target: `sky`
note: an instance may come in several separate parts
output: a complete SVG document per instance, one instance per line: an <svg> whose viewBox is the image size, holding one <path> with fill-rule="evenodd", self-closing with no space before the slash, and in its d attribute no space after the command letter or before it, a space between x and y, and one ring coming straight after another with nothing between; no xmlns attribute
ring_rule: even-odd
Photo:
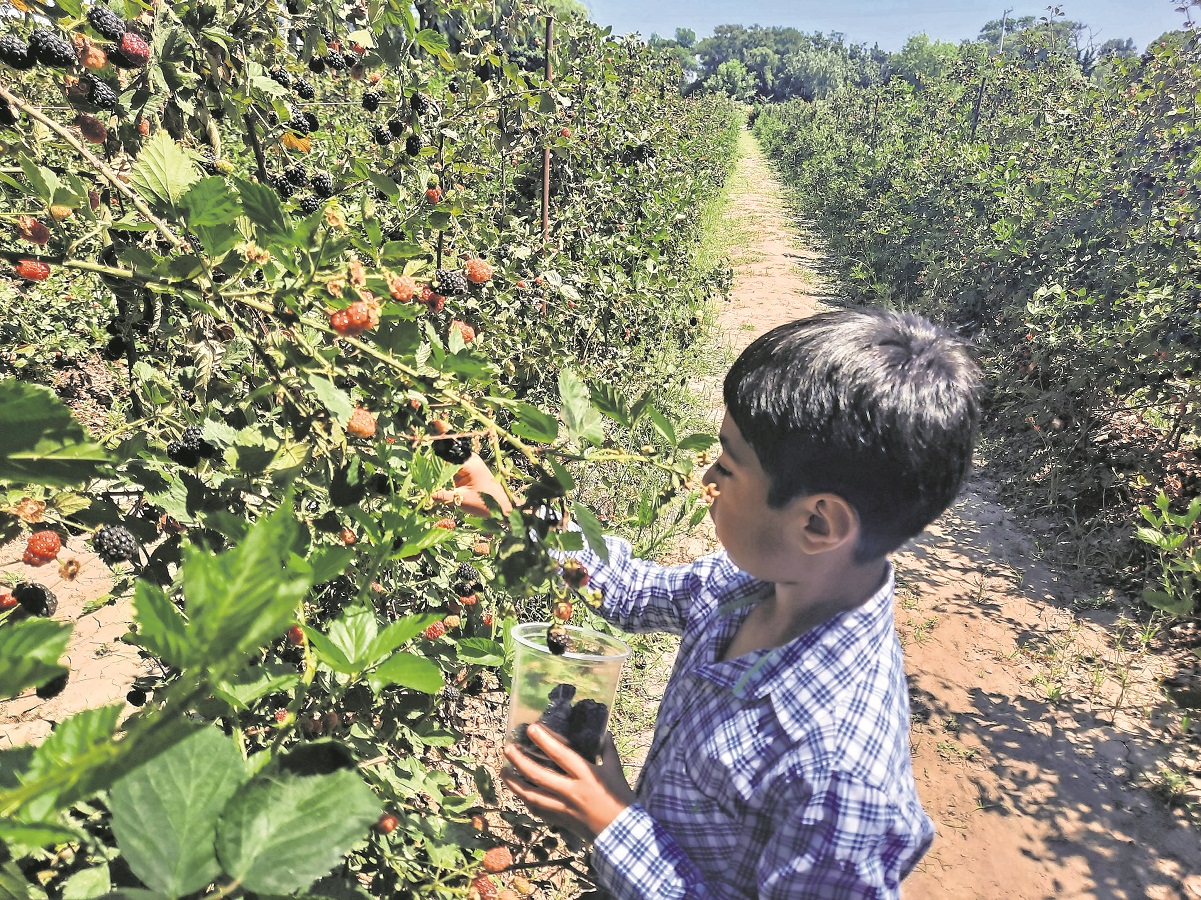
<svg viewBox="0 0 1201 900"><path fill-rule="evenodd" d="M739 2L717 2L713 0L584 0L595 22L613 26L616 33L640 32L644 38L654 33L671 38L679 26L694 29L699 39L710 35L715 25L732 24L794 27L806 32L842 32L850 43L878 44L887 51L898 51L911 35L923 32L933 38L955 42L975 38L983 24L992 19L1000 19L1005 8L1012 8L1011 17L1046 15L1047 2L1011 0L973 0L914 2L899 0L743 0ZM1133 38L1140 49L1163 32L1180 28L1185 18L1174 9L1182 3L1171 0L1065 0L1059 5L1067 19L1090 25L1098 44L1112 38Z"/></svg>

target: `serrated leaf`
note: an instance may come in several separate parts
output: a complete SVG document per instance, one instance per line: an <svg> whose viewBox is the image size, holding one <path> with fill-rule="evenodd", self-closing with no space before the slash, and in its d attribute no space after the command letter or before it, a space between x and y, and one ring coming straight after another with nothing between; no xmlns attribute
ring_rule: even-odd
<svg viewBox="0 0 1201 900"><path fill-rule="evenodd" d="M416 43L424 49L434 55L444 54L449 50L449 44L448 39L438 32L431 29L423 29L416 34L415 39Z"/></svg>
<svg viewBox="0 0 1201 900"><path fill-rule="evenodd" d="M600 415L592 405L589 391L579 376L569 369L560 370L558 381L561 403L561 416L571 438L577 441L583 440L598 445L604 441L603 423Z"/></svg>
<svg viewBox="0 0 1201 900"><path fill-rule="evenodd" d="M135 641L141 647L170 665L180 668L191 666L203 653L203 647L194 647L185 620L175 605L162 589L146 580L140 578L135 585L134 620L138 626Z"/></svg>
<svg viewBox="0 0 1201 900"><path fill-rule="evenodd" d="M347 423L354 409L354 404L347 393L336 387L329 379L319 375L310 375L308 381L309 385L313 392L334 418L341 424Z"/></svg>
<svg viewBox="0 0 1201 900"><path fill-rule="evenodd" d="M201 176L190 155L177 145L164 130L160 130L144 144L130 173L130 181L143 192L149 194L161 202L173 207L179 204L191 185L198 181Z"/></svg>
<svg viewBox="0 0 1201 900"><path fill-rule="evenodd" d="M79 834L52 822L25 823L12 821L0 821L0 844L8 848L24 847L29 849L44 848L55 844L79 840ZM5 893L5 881L0 873L0 897L6 900L10 895Z"/></svg>
<svg viewBox="0 0 1201 900"><path fill-rule="evenodd" d="M231 800L218 823L216 848L224 871L249 891L277 895L298 892L329 872L355 844L365 836L369 827L379 817L380 803L356 772L344 770L325 775L297 776L287 774L257 777Z"/></svg>
<svg viewBox="0 0 1201 900"><path fill-rule="evenodd" d="M396 653L374 670L369 679L372 686L376 691L391 685L396 685L430 694L436 694L442 689L444 682L443 676L435 661L406 651Z"/></svg>
<svg viewBox="0 0 1201 900"><path fill-rule="evenodd" d="M101 765L91 765L81 774L75 764L81 758L98 748L111 746L123 704L119 703L81 711L60 722L43 743L36 748L24 777L27 784L58 771L67 770L72 772L74 780L59 791L47 790L22 810L27 818L47 818L62 803L85 795L101 787L105 774Z"/></svg>
<svg viewBox="0 0 1201 900"><path fill-rule="evenodd" d="M329 639L342 653L350 664L357 670L361 670L375 661L369 658L369 651L378 633L378 629L374 609L361 605L348 607L341 617L331 623L328 633Z"/></svg>
<svg viewBox="0 0 1201 900"><path fill-rule="evenodd" d="M676 443L676 434L673 426L657 409L649 405L646 409L646 414L655 429L661 435L674 447Z"/></svg>
<svg viewBox="0 0 1201 900"><path fill-rule="evenodd" d="M38 617L0 626L0 697L13 697L30 687L40 685L67 670L57 662L65 652L72 632L72 625Z"/></svg>
<svg viewBox="0 0 1201 900"><path fill-rule="evenodd" d="M291 691L299 681L300 677L295 668L278 664L269 664L259 667L251 667L237 674L234 678L218 682L214 687L214 693L236 709L250 709L254 703L272 693Z"/></svg>
<svg viewBox="0 0 1201 900"><path fill-rule="evenodd" d="M708 449L716 442L716 438L710 434L700 433L694 433L681 440L677 446L677 449L688 452L697 452Z"/></svg>
<svg viewBox="0 0 1201 900"><path fill-rule="evenodd" d="M219 226L227 225L235 219L240 210L238 198L223 178L216 176L203 178L191 186L183 197L181 202L185 219L190 227Z"/></svg>
<svg viewBox="0 0 1201 900"><path fill-rule="evenodd" d="M378 661L389 655L402 645L413 638L435 621L439 621L442 615L435 613L423 613L402 618L386 626L373 641L368 654L373 662Z"/></svg>
<svg viewBox="0 0 1201 900"><path fill-rule="evenodd" d="M189 642L203 652L206 663L215 670L232 661L239 661L244 654L282 633L293 617L296 606L303 600L312 584L312 570L308 562L293 555L289 549L297 534L297 525L287 503L269 517L259 520L235 547L217 556L196 549L188 553L183 566L182 579L189 618L188 626Z"/></svg>
<svg viewBox="0 0 1201 900"><path fill-rule="evenodd" d="M146 885L173 898L198 891L221 874L214 846L218 821L226 804L250 777L236 743L211 727L203 728L118 780L110 792L113 832L123 856L139 879Z"/></svg>
<svg viewBox="0 0 1201 900"><path fill-rule="evenodd" d="M68 486L81 483L95 476L102 465L111 461L110 453L86 438L82 427L58 397L49 389L10 379L0 383L0 481L16 486L25 485Z"/></svg>
<svg viewBox="0 0 1201 900"><path fill-rule="evenodd" d="M520 401L509 405L515 420L511 427L512 431L520 437L545 443L552 443L558 438L559 423L555 417L544 412L531 404Z"/></svg>
<svg viewBox="0 0 1201 900"><path fill-rule="evenodd" d="M607 545L604 540L604 528L589 508L576 501L573 505L575 518L588 543L589 548L605 561L609 558Z"/></svg>
<svg viewBox="0 0 1201 900"><path fill-rule="evenodd" d="M293 245L292 228L284 211L278 195L270 187L240 179L235 182L242 201L243 211L254 225L259 242L265 246L289 248Z"/></svg>
<svg viewBox="0 0 1201 900"><path fill-rule="evenodd" d="M463 639L456 644L456 649L459 661L465 664L470 664L488 666L502 666L504 661L504 649L502 645L490 639L481 637Z"/></svg>
<svg viewBox="0 0 1201 900"><path fill-rule="evenodd" d="M108 864L80 870L66 879L61 888L61 900L91 900L102 896L111 890L111 879Z"/></svg>

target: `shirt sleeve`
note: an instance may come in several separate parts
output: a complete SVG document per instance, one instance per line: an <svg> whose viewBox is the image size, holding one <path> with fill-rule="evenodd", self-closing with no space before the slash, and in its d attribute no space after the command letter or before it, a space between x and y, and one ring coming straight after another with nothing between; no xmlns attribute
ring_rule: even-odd
<svg viewBox="0 0 1201 900"><path fill-rule="evenodd" d="M602 602L598 612L606 620L628 632L664 631L682 634L698 599L713 593L714 585L741 574L722 553L714 554L684 565L667 566L634 557L631 546L626 540L606 534L607 562L589 548L569 554L585 566L589 574L589 586L601 590Z"/></svg>
<svg viewBox="0 0 1201 900"><path fill-rule="evenodd" d="M599 884L618 900L724 900L756 898L763 900L876 900L899 897L900 882L929 847L934 834L926 819L913 828L881 791L851 779L837 777L780 821L765 847L759 867L757 885L734 885L709 879L663 827L638 803L626 808L595 840L592 861ZM722 860L704 861L721 870Z"/></svg>

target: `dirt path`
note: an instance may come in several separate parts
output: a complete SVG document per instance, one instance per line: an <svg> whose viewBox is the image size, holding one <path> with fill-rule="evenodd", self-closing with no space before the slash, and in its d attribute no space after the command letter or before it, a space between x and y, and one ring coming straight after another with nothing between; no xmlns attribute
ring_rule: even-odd
<svg viewBox="0 0 1201 900"><path fill-rule="evenodd" d="M1179 713L1165 703L1155 685L1163 673L1133 624L1125 621L1083 580L1071 580L1040 563L1028 526L995 504L985 465L959 502L919 539L894 558L898 573L897 624L905 647L913 707L913 755L919 793L939 832L933 848L904 886L906 898L1201 898L1201 832L1146 788L1154 785L1171 751L1161 738L1164 729L1178 727ZM733 296L719 311L720 345L732 355L769 328L822 308L821 254L797 248L798 234L776 180L753 141L744 134L744 153L736 173L728 226L737 239ZM715 546L711 530L700 529L680 543L672 559L691 559ZM720 383L696 386L713 404L715 425L720 415ZM649 747L649 730L630 743ZM1175 761L1196 770L1196 756Z"/></svg>

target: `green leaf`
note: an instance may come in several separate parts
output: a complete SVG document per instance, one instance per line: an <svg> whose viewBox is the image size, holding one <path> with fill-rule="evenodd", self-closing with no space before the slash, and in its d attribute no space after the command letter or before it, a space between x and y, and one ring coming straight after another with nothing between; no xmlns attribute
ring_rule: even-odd
<svg viewBox="0 0 1201 900"><path fill-rule="evenodd" d="M592 403L601 413L624 427L630 427L630 415L623 398L614 386L606 382L601 382L590 387L590 394Z"/></svg>
<svg viewBox="0 0 1201 900"><path fill-rule="evenodd" d="M1145 589L1142 594L1143 602L1174 616L1183 616L1191 612L1193 604L1192 598L1188 596L1176 596L1161 590Z"/></svg>
<svg viewBox="0 0 1201 900"><path fill-rule="evenodd" d="M377 691L389 685L397 685L430 694L436 694L442 689L444 682L442 674L436 663L425 657L404 651L396 653L374 670L370 678L371 685Z"/></svg>
<svg viewBox="0 0 1201 900"><path fill-rule="evenodd" d="M36 748L24 778L26 784L55 772L73 769L77 761L98 748L111 746L124 703L117 703L82 711L60 722L43 743ZM62 795L77 797L85 795L98 787L88 782L88 775L102 779L102 766L91 766L87 772L60 792L46 791L24 808L25 817L31 819L44 818L56 809Z"/></svg>
<svg viewBox="0 0 1201 900"><path fill-rule="evenodd" d="M43 618L32 618L0 626L0 697L13 697L30 687L37 686L68 670L57 662L67 648L72 630L72 625Z"/></svg>
<svg viewBox="0 0 1201 900"><path fill-rule="evenodd" d="M431 624L442 617L438 613L424 613L417 615L407 616L389 624L372 642L368 655L372 662L382 659L413 638Z"/></svg>
<svg viewBox="0 0 1201 900"><path fill-rule="evenodd" d="M19 158L20 165L27 181L37 197L48 205L52 203L54 197L60 186L60 181L57 175L52 170L38 166L36 162L23 154Z"/></svg>
<svg viewBox="0 0 1201 900"><path fill-rule="evenodd" d="M151 195L163 203L173 207L179 204L189 187L200 179L200 174L191 157L172 140L165 130L160 130L143 145L131 172L130 181L143 192Z"/></svg>
<svg viewBox="0 0 1201 900"><path fill-rule="evenodd" d="M146 580L139 579L135 585L134 620L137 624L136 643L143 648L170 665L180 668L190 667L204 653L204 647L194 647L189 634L186 622L175 605L162 589Z"/></svg>
<svg viewBox="0 0 1201 900"><path fill-rule="evenodd" d="M347 547L324 546L315 548L310 556L309 561L313 570L313 580L315 584L321 584L331 580L342 574L354 559L354 551Z"/></svg>
<svg viewBox="0 0 1201 900"><path fill-rule="evenodd" d="M311 566L291 553L290 548L297 534L297 526L288 503L270 516L257 522L235 547L217 556L193 549L186 557L182 573L190 641L201 650L210 666L219 670L219 664L241 659L246 653L283 632L312 585Z"/></svg>
<svg viewBox="0 0 1201 900"><path fill-rule="evenodd" d="M305 625L304 630L308 641L312 649L316 654L319 661L333 670L342 674L355 674L358 670L346 656L340 648L335 644L323 633L310 626Z"/></svg>
<svg viewBox="0 0 1201 900"><path fill-rule="evenodd" d="M108 865L104 865L81 870L70 876L63 884L61 890L61 900L91 900L102 896L111 890L111 878Z"/></svg>
<svg viewBox="0 0 1201 900"><path fill-rule="evenodd" d="M704 433L694 433L681 440L677 446L677 449L688 452L697 452L708 449L717 441L712 435Z"/></svg>
<svg viewBox="0 0 1201 900"><path fill-rule="evenodd" d="M604 528L590 509L579 502L574 502L573 507L575 518L587 541L589 547L604 561L608 561L608 549L604 539Z"/></svg>
<svg viewBox="0 0 1201 900"><path fill-rule="evenodd" d="M504 649L502 645L490 639L481 637L463 639L457 643L456 648L459 660L461 663L496 667L504 664Z"/></svg>
<svg viewBox="0 0 1201 900"><path fill-rule="evenodd" d="M308 379L309 385L313 392L335 419L339 423L344 425L349 419L354 409L354 404L347 393L337 388L329 379L319 375L310 375Z"/></svg>
<svg viewBox="0 0 1201 900"><path fill-rule="evenodd" d="M646 413L656 431L657 431L674 447L676 443L676 434L674 428L668 420L656 409L652 406L646 407Z"/></svg>
<svg viewBox="0 0 1201 900"><path fill-rule="evenodd" d="M392 241L384 244L380 251L381 262L386 265L398 264L407 260L421 256L427 252L426 248L417 243Z"/></svg>
<svg viewBox="0 0 1201 900"><path fill-rule="evenodd" d="M348 608L340 618L331 623L328 633L329 639L342 653L350 664L357 670L361 670L375 661L369 658L369 652L378 632L374 609L361 605L356 605Z"/></svg>
<svg viewBox="0 0 1201 900"><path fill-rule="evenodd" d="M561 415L569 434L573 440L583 440L599 445L605 439L601 416L591 404L589 391L579 376L569 369L562 369L559 374L558 383L562 404Z"/></svg>
<svg viewBox="0 0 1201 900"><path fill-rule="evenodd" d="M229 803L218 824L216 851L226 873L251 892L288 895L308 887L314 881L328 873L379 817L380 802L355 771L342 770L326 775L299 776L287 774L257 777Z"/></svg>
<svg viewBox="0 0 1201 900"><path fill-rule="evenodd" d="M108 452L86 438L82 427L69 410L49 389L10 379L0 383L0 481L15 485L69 486L82 483L96 475L101 466L112 461Z"/></svg>
<svg viewBox="0 0 1201 900"><path fill-rule="evenodd" d="M0 844L9 848L24 847L30 850L47 847L56 844L79 840L79 834L52 822L25 823L12 821L0 821ZM3 875L0 873L0 898L6 898Z"/></svg>
<svg viewBox="0 0 1201 900"><path fill-rule="evenodd" d="M214 693L219 696L236 709L250 709L254 703L272 693L291 691L301 679L294 667L278 664L269 664L259 667L251 667L236 674L233 678L218 682L214 687Z"/></svg>
<svg viewBox="0 0 1201 900"><path fill-rule="evenodd" d="M268 247L278 247L291 248L293 244L292 228L284 211L278 195L270 187L240 179L236 179L237 188L242 200L242 206L246 215L255 226L260 243Z"/></svg>
<svg viewBox="0 0 1201 900"><path fill-rule="evenodd" d="M182 199L184 216L190 227L218 226L230 224L240 212L238 198L223 178L216 176L204 178L192 185Z"/></svg>
<svg viewBox="0 0 1201 900"><path fill-rule="evenodd" d="M515 420L510 429L520 437L545 443L553 443L558 436L559 423L555 417L548 414L528 403L522 402L515 402L511 407Z"/></svg>
<svg viewBox="0 0 1201 900"><path fill-rule="evenodd" d="M416 34L415 39L416 43L424 49L434 55L438 55L446 53L449 48L449 42L443 35L436 31L431 29L423 29Z"/></svg>
<svg viewBox="0 0 1201 900"><path fill-rule="evenodd" d="M387 176L373 171L368 171L368 177L374 187L386 196L390 198L395 197L401 192L396 182Z"/></svg>
<svg viewBox="0 0 1201 900"><path fill-rule="evenodd" d="M221 874L214 847L218 818L229 801L250 776L236 743L211 727L200 730L115 782L110 793L113 833L124 858L143 884L174 898L200 890Z"/></svg>

